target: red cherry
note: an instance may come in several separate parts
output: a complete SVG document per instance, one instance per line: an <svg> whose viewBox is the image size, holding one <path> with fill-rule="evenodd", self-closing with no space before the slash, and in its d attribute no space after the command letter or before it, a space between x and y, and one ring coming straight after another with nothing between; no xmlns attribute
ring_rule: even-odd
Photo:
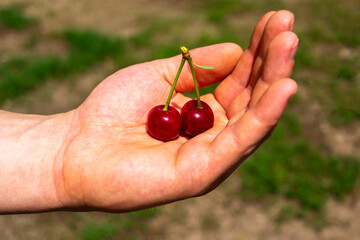
<svg viewBox="0 0 360 240"><path fill-rule="evenodd" d="M155 138L163 141L167 141L177 138L181 130L182 121L180 113L174 108L168 105L168 110L166 111L163 110L165 105L159 105L152 108L148 114L147 119L147 130L150 135Z"/></svg>
<svg viewBox="0 0 360 240"><path fill-rule="evenodd" d="M185 133L189 135L194 136L207 130L213 126L214 122L214 116L210 107L204 102L200 102L200 97L199 90L193 66L193 61L186 47L181 47L182 55L182 59L170 91L165 105L156 106L150 110L147 120L147 130L150 135L155 138L166 141L176 138L180 133L182 121ZM174 90L182 69L186 61L189 63L193 78L197 100L190 101L183 107L181 117L177 110L169 106ZM212 67L210 67L197 65L198 67L208 69Z"/></svg>
<svg viewBox="0 0 360 240"><path fill-rule="evenodd" d="M202 108L200 110L197 106L197 100L192 100L190 101L189 101L183 106L181 110L182 124L183 131L187 134L193 136L195 136L213 127L214 123L214 115L212 110L209 105L202 101L201 100L201 104Z"/></svg>

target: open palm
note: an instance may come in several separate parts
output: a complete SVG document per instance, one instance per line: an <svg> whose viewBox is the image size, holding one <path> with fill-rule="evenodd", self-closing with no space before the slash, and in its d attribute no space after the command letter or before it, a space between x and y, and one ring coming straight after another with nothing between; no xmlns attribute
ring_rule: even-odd
<svg viewBox="0 0 360 240"><path fill-rule="evenodd" d="M214 70L195 69L200 87L222 81L213 93L203 96L202 100L208 103L214 111L215 121L214 127L191 139L181 136L174 141L164 142L151 138L146 131L146 119L148 111L154 106L165 103L179 64L181 60L181 56L136 65L123 69L112 75L99 84L81 106L73 111L74 115L72 134L62 157L56 165L57 187L65 205L73 207L83 207L108 211L127 211L161 204L203 194L211 190L220 183L269 136L285 108L289 99L296 91L296 83L290 77L293 65L293 53L296 49L297 39L296 35L290 31L293 20L292 14L286 11L266 13L256 26L248 49L244 52L236 44L226 43L192 50L191 55L196 63L215 67ZM179 110L189 99L181 94L194 88L192 77L189 67L185 65L176 88L171 104Z"/></svg>

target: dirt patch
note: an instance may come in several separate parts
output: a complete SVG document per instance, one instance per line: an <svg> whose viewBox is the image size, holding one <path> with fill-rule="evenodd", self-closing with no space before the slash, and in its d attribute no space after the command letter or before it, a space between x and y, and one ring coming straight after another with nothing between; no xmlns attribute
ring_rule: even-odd
<svg viewBox="0 0 360 240"><path fill-rule="evenodd" d="M359 202L352 204L350 200L342 204L331 200L326 207L326 211L329 215L330 225L321 231L316 230L308 224L301 220L292 220L280 225L276 224L273 220L276 213L284 200L280 200L279 205L277 202L269 203L267 208L260 204L251 204L241 201L238 196L232 196L232 194L241 192L239 184L239 176L234 175L223 185L220 188L209 194L200 198L192 199L177 203L165 206L161 215L157 217L150 222L150 228L158 234L158 237L152 239L172 239L215 240L219 239L230 240L246 239L255 240L263 239L272 240L286 240L290 239L295 240L329 240L360 239L360 233L358 229L360 225L358 217L360 213L360 206Z"/></svg>
<svg viewBox="0 0 360 240"><path fill-rule="evenodd" d="M330 201L327 207L327 213L334 223L334 224L325 229L321 233L321 239L330 239L328 240L337 239L360 239L360 234L359 230L360 226L360 220L358 216L360 216L360 204L358 200L354 205L349 202L347 204L337 203L339 202Z"/></svg>
<svg viewBox="0 0 360 240"><path fill-rule="evenodd" d="M133 34L147 21L148 23L159 18L182 15L186 6L179 1L156 1L150 4L148 0L138 0L134 1L118 0L110 0L104 1L90 0L85 2L79 1L64 0L60 1L36 0L3 0L2 5L18 3L24 3L28 6L26 11L29 15L42 20L41 23L41 28L44 33L59 31L70 28L93 29L107 34L127 36ZM139 11L146 6L146 11Z"/></svg>
<svg viewBox="0 0 360 240"><path fill-rule="evenodd" d="M60 79L47 82L36 89L18 98L7 100L3 104L2 109L5 110L22 113L43 114L47 115L50 114L54 114L69 111L79 106L85 99L96 85L113 72L115 68L112 61L106 61L79 75L78 75L72 79Z"/></svg>
<svg viewBox="0 0 360 240"><path fill-rule="evenodd" d="M320 126L320 130L324 133L326 143L332 151L334 153L337 155L346 156L355 156L360 157L360 127L355 124L350 124L355 126L349 126L341 128L336 128L327 122L324 121Z"/></svg>
<svg viewBox="0 0 360 240"><path fill-rule="evenodd" d="M304 103L298 110L300 118L304 127L304 131L307 138L316 146L332 154L343 156L351 156L360 157L360 126L358 122L354 122L348 125L339 127L334 127L325 116L322 105L317 101L312 101L312 99L308 89L300 84L297 95L298 94Z"/></svg>
<svg viewBox="0 0 360 240"><path fill-rule="evenodd" d="M0 32L2 37L0 40L0 63L5 61L9 59L14 56L21 57L25 57L29 59L42 57L53 56L65 57L67 52L67 47L65 43L59 39L49 35L44 35L39 32L39 28L35 27L24 31L16 32L9 30L4 31Z"/></svg>
<svg viewBox="0 0 360 240"><path fill-rule="evenodd" d="M20 51L20 49L23 49L23 45L24 45L27 38L27 34L20 34L13 32L9 32L5 34L1 34L0 55L0 62L1 62L10 57L10 56L19 55Z"/></svg>

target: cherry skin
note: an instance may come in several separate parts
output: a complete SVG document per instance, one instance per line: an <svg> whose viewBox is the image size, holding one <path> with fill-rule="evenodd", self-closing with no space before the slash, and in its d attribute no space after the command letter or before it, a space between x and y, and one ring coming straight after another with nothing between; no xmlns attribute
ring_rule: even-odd
<svg viewBox="0 0 360 240"><path fill-rule="evenodd" d="M147 130L150 135L155 138L164 141L168 141L177 138L179 135L181 130L182 122L180 113L174 108L168 105L168 111L163 110L165 105L159 105L152 108L148 114L147 119Z"/></svg>
<svg viewBox="0 0 360 240"><path fill-rule="evenodd" d="M192 100L190 101L189 101L183 106L181 110L182 124L183 131L187 134L191 136L195 136L213 127L214 123L214 115L212 110L209 105L202 101L201 100L201 104L202 108L200 110L197 106L197 100Z"/></svg>

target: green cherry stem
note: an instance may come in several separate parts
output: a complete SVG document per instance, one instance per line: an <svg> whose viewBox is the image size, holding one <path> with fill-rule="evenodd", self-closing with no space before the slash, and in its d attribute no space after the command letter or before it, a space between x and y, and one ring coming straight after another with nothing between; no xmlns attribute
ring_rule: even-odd
<svg viewBox="0 0 360 240"><path fill-rule="evenodd" d="M180 65L176 76L172 85L172 87L169 94L167 101L163 109L164 111L168 111L168 109L173 93L178 80L182 69L185 63L186 59L184 58L183 57Z"/></svg>
<svg viewBox="0 0 360 240"><path fill-rule="evenodd" d="M197 101L197 107L198 109L202 109L202 105L201 105L199 89L195 74L194 68L193 65L193 61L191 57L188 57L187 60L189 64L192 74L194 82L196 95Z"/></svg>

